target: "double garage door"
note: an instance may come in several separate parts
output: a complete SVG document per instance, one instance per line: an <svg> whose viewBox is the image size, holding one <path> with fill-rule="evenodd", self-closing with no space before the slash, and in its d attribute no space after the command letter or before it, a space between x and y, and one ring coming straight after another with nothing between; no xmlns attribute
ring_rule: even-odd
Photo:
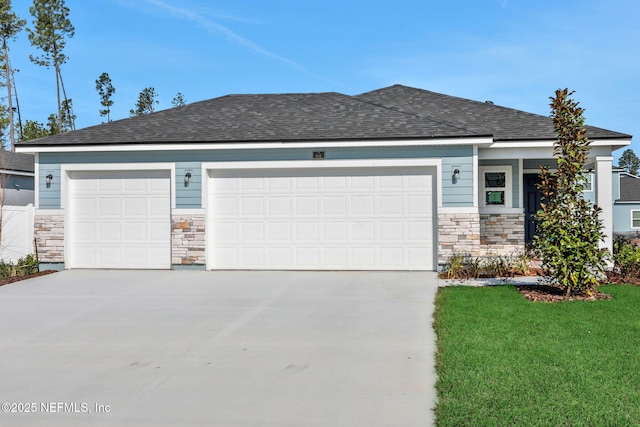
<svg viewBox="0 0 640 427"><path fill-rule="evenodd" d="M308 169L217 171L210 171L208 265L216 269L422 270L433 270L433 210L432 175L424 168L354 168L350 169Z"/></svg>
<svg viewBox="0 0 640 427"><path fill-rule="evenodd" d="M428 168L399 168L215 170L209 171L207 217L207 267L212 269L403 270L433 270L434 247L433 210L433 171ZM169 171L73 172L70 176L68 263L70 268L141 268L166 269L171 267L171 187Z"/></svg>

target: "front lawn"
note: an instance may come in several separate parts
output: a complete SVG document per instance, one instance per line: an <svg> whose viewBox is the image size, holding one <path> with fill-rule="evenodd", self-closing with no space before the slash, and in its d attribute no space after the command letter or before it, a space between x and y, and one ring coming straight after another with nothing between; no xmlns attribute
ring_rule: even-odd
<svg viewBox="0 0 640 427"><path fill-rule="evenodd" d="M437 367L438 377L436 414L439 426L621 426L640 425L640 287L624 285L600 287L601 290L612 295L611 300L546 303L528 301L512 286L481 287L449 287L439 289L436 300L435 327L438 339Z"/></svg>

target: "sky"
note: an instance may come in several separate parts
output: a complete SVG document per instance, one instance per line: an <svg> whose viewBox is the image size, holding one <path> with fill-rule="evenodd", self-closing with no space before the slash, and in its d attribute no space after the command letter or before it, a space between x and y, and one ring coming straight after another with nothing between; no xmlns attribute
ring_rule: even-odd
<svg viewBox="0 0 640 427"><path fill-rule="evenodd" d="M640 24L640 2L636 0L384 0L65 0L76 35L68 40L64 51L68 59L61 69L68 97L73 100L77 129L105 122L95 82L102 73L107 71L115 88L111 120L128 118L143 88L153 87L160 101L155 110L169 109L176 94L181 92L189 103L230 94L336 92L355 95L395 84L401 84L535 113L549 116L549 99L557 88L569 88L584 109L587 124L636 136L630 147L640 156ZM10 57L14 68L22 121L33 120L43 123L56 109L55 70L37 66L29 60L29 55L39 55L24 31L10 45ZM14 11L32 27L31 0L12 0ZM625 149L615 151L616 160Z"/></svg>

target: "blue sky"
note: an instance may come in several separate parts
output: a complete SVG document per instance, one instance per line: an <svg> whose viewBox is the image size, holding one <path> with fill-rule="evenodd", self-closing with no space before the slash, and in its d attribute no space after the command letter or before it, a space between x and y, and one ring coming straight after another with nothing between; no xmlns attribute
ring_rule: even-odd
<svg viewBox="0 0 640 427"><path fill-rule="evenodd" d="M67 95L73 99L77 128L101 123L99 98L94 83L101 73L108 72L116 89L111 119L127 118L142 88L154 87L159 96L158 110L170 108L173 97L180 91L189 103L233 93L339 92L353 95L394 84L402 84L480 101L491 100L496 104L540 114L549 115L549 98L557 88L567 87L576 91L574 96L586 110L587 124L636 135L631 147L640 156L640 4L635 0L455 0L445 1L423 0L217 0L66 0L76 37L68 40L65 52L69 59L62 69ZM38 55L24 32L11 45L12 65L20 70L16 76L22 118L44 122L56 109L54 72L30 63L29 54ZM30 0L13 0L14 9L31 27Z"/></svg>

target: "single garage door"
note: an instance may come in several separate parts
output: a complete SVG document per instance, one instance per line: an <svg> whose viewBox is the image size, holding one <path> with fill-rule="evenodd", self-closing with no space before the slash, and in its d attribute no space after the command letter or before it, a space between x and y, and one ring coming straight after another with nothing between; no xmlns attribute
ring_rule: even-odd
<svg viewBox="0 0 640 427"><path fill-rule="evenodd" d="M209 214L208 266L215 269L292 269L329 270L333 269L372 270L433 270L434 247L433 212L434 198L432 190L434 169L424 167L387 168L310 169L210 171L208 216Z"/></svg>
<svg viewBox="0 0 640 427"><path fill-rule="evenodd" d="M166 269L171 267L170 188L170 175L168 171L132 171L110 172L71 172L69 182L70 206L68 261L70 268L113 268Z"/></svg>

